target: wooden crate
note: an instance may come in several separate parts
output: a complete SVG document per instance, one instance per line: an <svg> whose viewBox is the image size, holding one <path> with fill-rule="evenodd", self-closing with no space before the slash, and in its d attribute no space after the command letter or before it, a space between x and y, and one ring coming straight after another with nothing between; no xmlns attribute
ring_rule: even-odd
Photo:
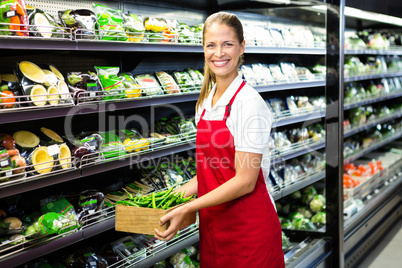
<svg viewBox="0 0 402 268"><path fill-rule="evenodd" d="M147 208L129 206L121 205L116 205L115 230L118 231L134 233L153 235L155 234L155 228L162 232L168 228L169 224L168 222L163 225L159 225L160 218L181 205L174 207L168 210ZM188 213L181 226L180 229L182 229L196 222L196 212Z"/></svg>

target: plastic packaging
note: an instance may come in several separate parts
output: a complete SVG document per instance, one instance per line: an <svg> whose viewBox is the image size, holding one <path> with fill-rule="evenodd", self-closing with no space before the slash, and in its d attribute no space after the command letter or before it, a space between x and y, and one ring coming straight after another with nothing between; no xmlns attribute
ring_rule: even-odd
<svg viewBox="0 0 402 268"><path fill-rule="evenodd" d="M128 73L122 73L118 75L120 80L121 80L125 88L126 97L129 98L136 98L141 96L142 95L142 91L140 85L137 83L132 75Z"/></svg>
<svg viewBox="0 0 402 268"><path fill-rule="evenodd" d="M129 42L141 42L144 38L145 28L143 24L143 20L142 16L133 14L124 14L123 12L122 16L124 21L123 26L125 30Z"/></svg>
<svg viewBox="0 0 402 268"><path fill-rule="evenodd" d="M169 94L180 93L180 89L171 75L163 71L157 71L156 73L155 71L156 76L158 79L164 90L165 94Z"/></svg>
<svg viewBox="0 0 402 268"><path fill-rule="evenodd" d="M111 158L125 155L127 153L125 152L123 144L118 136L115 131L110 131L106 132L99 132L99 134L102 138L103 142L100 151L104 158Z"/></svg>
<svg viewBox="0 0 402 268"><path fill-rule="evenodd" d="M79 9L75 10L69 9L68 10L58 11L58 16L64 27L70 27L75 36L76 39L95 39L96 37L95 31L96 19L97 19L96 15L93 11L86 9Z"/></svg>
<svg viewBox="0 0 402 268"><path fill-rule="evenodd" d="M141 75L136 75L135 78L136 82L140 85L144 93L149 96L155 95L159 95L163 94L163 92L155 77L151 74L139 74Z"/></svg>
<svg viewBox="0 0 402 268"><path fill-rule="evenodd" d="M121 10L112 9L98 4L93 3L93 7L97 16L97 22L98 20L97 29L99 30L99 34L102 40L121 41L126 41L127 39L126 33L123 27L123 19Z"/></svg>
<svg viewBox="0 0 402 268"><path fill-rule="evenodd" d="M125 87L120 79L118 75L119 71L119 67L106 67L94 66L95 69L99 78L99 80L101 84L106 96L103 98L106 100L125 98Z"/></svg>
<svg viewBox="0 0 402 268"><path fill-rule="evenodd" d="M195 84L189 73L182 71L175 71L174 73L174 77L175 77L182 90L182 92L186 92L193 91L196 89Z"/></svg>
<svg viewBox="0 0 402 268"><path fill-rule="evenodd" d="M146 257L146 250L144 245L137 239L132 236L126 236L112 243L113 251L117 254L122 258L127 260L130 263L138 262Z"/></svg>
<svg viewBox="0 0 402 268"><path fill-rule="evenodd" d="M0 20L0 24L6 23L10 23L10 25L0 25L0 35L21 36L28 36L27 28L28 22L27 11L25 5L25 0L11 0L9 1L1 1L0 6L1 13ZM22 26L17 24L25 24Z"/></svg>

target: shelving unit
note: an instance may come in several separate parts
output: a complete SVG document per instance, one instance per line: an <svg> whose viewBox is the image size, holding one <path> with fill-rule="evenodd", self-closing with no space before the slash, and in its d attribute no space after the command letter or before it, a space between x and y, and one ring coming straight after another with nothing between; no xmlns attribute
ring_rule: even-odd
<svg viewBox="0 0 402 268"><path fill-rule="evenodd" d="M342 225L344 229L344 267L356 267L366 255L385 233L390 226L401 218L401 174L400 170L402 163L399 161L390 168L386 169L384 173L378 174L370 180L370 184L377 185L372 187L367 186L362 197L363 207L349 218L346 218ZM365 147L359 149L350 154L345 156L344 163L347 164L369 155L373 152L379 150L392 144L398 146L402 133L400 129L395 129L395 132L386 135L381 138L375 140ZM344 108L345 111L359 106L373 104L380 106L383 101L388 101L388 103L399 100L402 94L400 90L396 90L389 93L345 103ZM400 110L395 110L394 112L381 118L368 121L363 125L345 131L344 138L349 137L359 132L373 128L378 124L388 123L392 120L397 122L402 120L402 115ZM349 56L354 55L364 58L366 56L383 56L388 57L396 56L400 57L402 53L401 47L392 47L391 45L390 49L381 50L373 49L349 49L345 50L344 54ZM360 11L364 15L356 19L361 27L353 30L359 31L364 30L363 25L366 23L371 23L373 29L390 29L393 31L399 31L402 25L392 24L387 24L386 19L381 22L375 21L371 15L376 13ZM368 80L399 77L401 74L400 70L389 70L378 73L368 74L346 77L343 82L355 82ZM360 27L354 23L354 19L346 17L345 22L346 27ZM348 199L344 205L348 204L354 199ZM361 196L356 192L357 196Z"/></svg>

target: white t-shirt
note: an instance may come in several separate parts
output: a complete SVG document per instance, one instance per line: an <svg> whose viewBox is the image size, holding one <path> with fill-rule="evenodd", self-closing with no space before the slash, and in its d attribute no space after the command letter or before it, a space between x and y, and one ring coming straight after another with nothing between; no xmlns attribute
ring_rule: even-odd
<svg viewBox="0 0 402 268"><path fill-rule="evenodd" d="M239 151L263 154L261 166L265 180L268 177L270 168L269 149L269 141L272 122L272 115L265 102L257 91L249 85L245 84L236 97L232 105L231 113L226 122L226 124L234 139L235 150ZM211 91L208 96L201 105L195 116L197 126L204 108L205 108L204 120L222 120L225 113L225 108L243 81L240 74L233 81L212 109L212 98L216 89L216 85Z"/></svg>

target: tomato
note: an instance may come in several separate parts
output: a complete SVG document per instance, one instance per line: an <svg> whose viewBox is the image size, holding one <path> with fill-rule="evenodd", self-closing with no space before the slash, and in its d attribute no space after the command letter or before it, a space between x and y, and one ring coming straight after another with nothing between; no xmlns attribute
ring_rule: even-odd
<svg viewBox="0 0 402 268"><path fill-rule="evenodd" d="M343 180L350 180L351 178L351 176L347 174L343 174Z"/></svg>
<svg viewBox="0 0 402 268"><path fill-rule="evenodd" d="M12 136L8 134L0 134L0 146L4 147L5 149L10 150L15 148L15 142Z"/></svg>
<svg viewBox="0 0 402 268"><path fill-rule="evenodd" d="M380 171L384 170L384 167L382 165L378 165L379 170L382 170Z"/></svg>
<svg viewBox="0 0 402 268"><path fill-rule="evenodd" d="M362 172L361 170L355 170L353 174L355 176L361 176Z"/></svg>
<svg viewBox="0 0 402 268"><path fill-rule="evenodd" d="M0 103L0 107L5 108L13 108L14 104L16 100L14 95L13 92L7 90L5 91L0 92L0 98L1 96Z"/></svg>
<svg viewBox="0 0 402 268"><path fill-rule="evenodd" d="M361 172L367 172L367 170L363 165L359 165L358 168Z"/></svg>

